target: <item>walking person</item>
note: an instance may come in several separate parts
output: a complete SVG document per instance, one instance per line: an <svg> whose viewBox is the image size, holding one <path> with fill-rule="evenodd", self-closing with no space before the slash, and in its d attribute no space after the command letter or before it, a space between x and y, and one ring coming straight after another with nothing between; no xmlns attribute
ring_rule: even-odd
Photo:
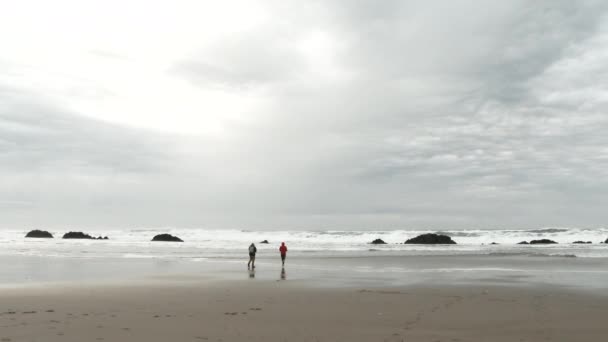
<svg viewBox="0 0 608 342"><path fill-rule="evenodd" d="M282 266L284 267L286 256L287 250L288 250L284 242L283 241L279 249L281 257L282 262Z"/></svg>
<svg viewBox="0 0 608 342"><path fill-rule="evenodd" d="M251 268L255 268L255 256L257 252L257 249L253 242L249 247L249 256L250 258L248 264L248 269L249 269L251 265Z"/></svg>

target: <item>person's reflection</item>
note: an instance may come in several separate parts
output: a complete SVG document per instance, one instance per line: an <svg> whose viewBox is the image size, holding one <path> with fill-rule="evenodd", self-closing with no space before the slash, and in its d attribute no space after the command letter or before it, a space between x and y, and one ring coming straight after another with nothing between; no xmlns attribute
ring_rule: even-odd
<svg viewBox="0 0 608 342"><path fill-rule="evenodd" d="M286 275L285 268L282 268L281 273L281 280L286 280Z"/></svg>
<svg viewBox="0 0 608 342"><path fill-rule="evenodd" d="M255 270L256 269L252 268L248 270L249 272L249 278L251 278L251 279L255 278Z"/></svg>

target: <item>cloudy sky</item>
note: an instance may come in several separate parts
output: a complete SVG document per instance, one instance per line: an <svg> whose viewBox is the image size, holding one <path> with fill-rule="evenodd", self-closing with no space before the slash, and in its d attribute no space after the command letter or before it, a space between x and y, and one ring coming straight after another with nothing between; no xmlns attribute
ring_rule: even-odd
<svg viewBox="0 0 608 342"><path fill-rule="evenodd" d="M0 228L41 227L111 227L156 226L283 229L484 228L558 226L599 226L608 222L608 1L365 1L197 1L39 1L2 1L0 20Z"/></svg>

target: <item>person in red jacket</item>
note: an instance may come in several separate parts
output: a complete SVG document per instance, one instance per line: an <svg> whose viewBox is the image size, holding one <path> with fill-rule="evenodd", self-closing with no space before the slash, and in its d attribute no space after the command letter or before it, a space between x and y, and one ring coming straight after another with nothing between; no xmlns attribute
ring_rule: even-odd
<svg viewBox="0 0 608 342"><path fill-rule="evenodd" d="M284 242L283 241L279 249L282 261L282 266L284 266L285 262L286 255L287 251L287 248Z"/></svg>

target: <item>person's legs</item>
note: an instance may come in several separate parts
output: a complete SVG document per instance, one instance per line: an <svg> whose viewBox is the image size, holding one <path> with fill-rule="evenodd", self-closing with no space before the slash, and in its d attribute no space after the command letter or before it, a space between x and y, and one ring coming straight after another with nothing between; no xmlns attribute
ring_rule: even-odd
<svg viewBox="0 0 608 342"><path fill-rule="evenodd" d="M248 269L250 267L253 260L253 255L251 254L249 255L250 257L249 261L247 265L248 265Z"/></svg>
<svg viewBox="0 0 608 342"><path fill-rule="evenodd" d="M252 268L255 268L255 255L253 255L252 257L251 255L252 264Z"/></svg>
<svg viewBox="0 0 608 342"><path fill-rule="evenodd" d="M281 254L282 265L284 266L285 262L286 255L285 254Z"/></svg>

